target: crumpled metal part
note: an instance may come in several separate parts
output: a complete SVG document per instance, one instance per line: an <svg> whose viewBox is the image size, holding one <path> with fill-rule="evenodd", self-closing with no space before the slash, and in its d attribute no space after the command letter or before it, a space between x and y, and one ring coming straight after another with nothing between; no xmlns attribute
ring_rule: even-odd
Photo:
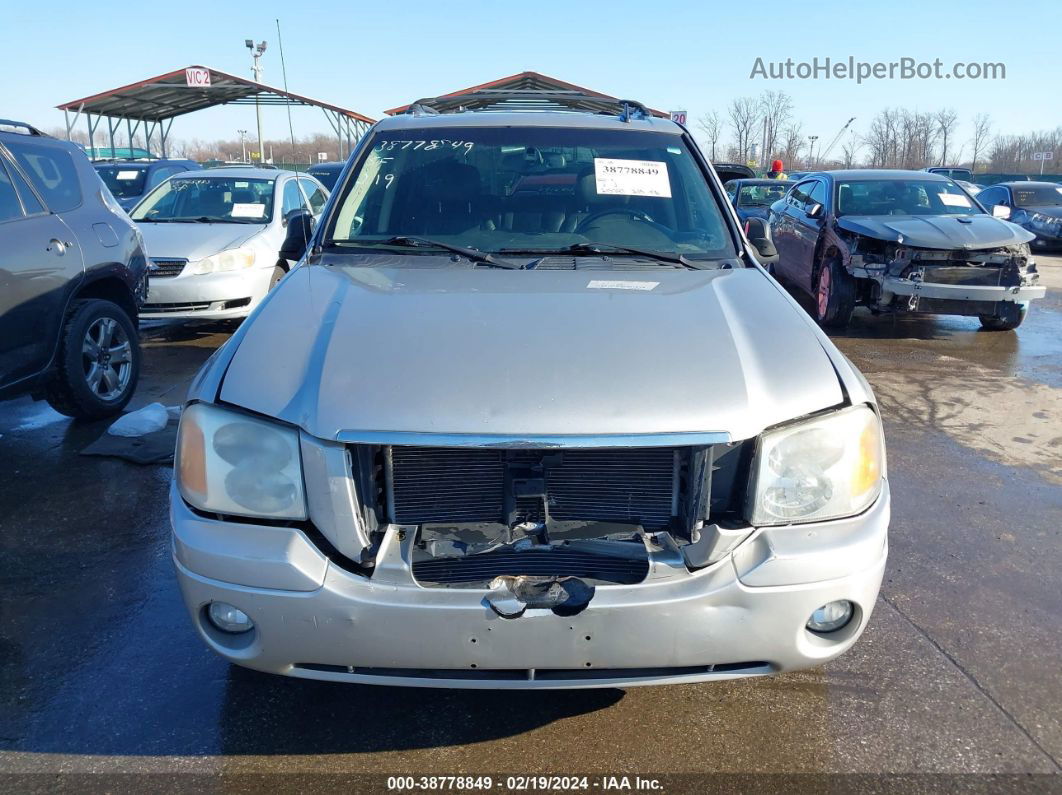
<svg viewBox="0 0 1062 795"><path fill-rule="evenodd" d="M562 616L575 615L586 608L594 595L595 588L577 577L539 577L523 575L515 576L506 575L496 577L490 584L490 590L484 598L488 606L500 617L508 619L520 618L528 608L550 609L556 614Z"/></svg>

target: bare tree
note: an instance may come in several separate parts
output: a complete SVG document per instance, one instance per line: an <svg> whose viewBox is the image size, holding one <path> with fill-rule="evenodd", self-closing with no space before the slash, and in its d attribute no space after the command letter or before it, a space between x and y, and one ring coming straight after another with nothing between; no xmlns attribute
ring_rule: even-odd
<svg viewBox="0 0 1062 795"><path fill-rule="evenodd" d="M708 142L710 149L710 160L716 161L716 150L717 144L722 133L722 121L717 111L713 110L701 116L697 121L697 125L704 134Z"/></svg>
<svg viewBox="0 0 1062 795"><path fill-rule="evenodd" d="M760 97L760 106L763 116L763 157L765 161L771 159L778 151L780 147L781 130L792 116L793 104L789 95L782 91L765 91Z"/></svg>
<svg viewBox="0 0 1062 795"><path fill-rule="evenodd" d="M734 99L728 108L728 113L730 124L734 131L736 148L740 156L740 162L744 162L748 159L752 141L753 129L759 118L759 104L754 97L740 97Z"/></svg>
<svg viewBox="0 0 1062 795"><path fill-rule="evenodd" d="M799 122L791 123L782 131L780 145L782 156L783 164L788 167L794 166L798 161L805 142L802 126Z"/></svg>
<svg viewBox="0 0 1062 795"><path fill-rule="evenodd" d="M849 134L847 138L841 146L843 159L844 168L852 168L855 162L856 155L863 145L861 140L857 133L853 130Z"/></svg>
<svg viewBox="0 0 1062 795"><path fill-rule="evenodd" d="M973 134L970 142L972 147L972 156L971 171L976 171L978 158L985 150L990 142L992 122L990 116L985 113L981 113L974 116L973 121Z"/></svg>
<svg viewBox="0 0 1062 795"><path fill-rule="evenodd" d="M946 108L940 110L934 115L933 120L936 126L936 133L939 137L942 147L940 165L946 165L950 162L948 159L948 147L956 128L958 120L958 115L954 109Z"/></svg>

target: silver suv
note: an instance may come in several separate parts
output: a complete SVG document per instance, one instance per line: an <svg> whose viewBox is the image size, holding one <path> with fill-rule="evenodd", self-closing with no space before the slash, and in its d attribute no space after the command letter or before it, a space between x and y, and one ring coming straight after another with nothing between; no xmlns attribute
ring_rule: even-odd
<svg viewBox="0 0 1062 795"><path fill-rule="evenodd" d="M73 144L47 136L21 122L0 120L0 399L29 392L48 401L60 413L91 420L120 412L135 391L140 366L137 315L146 290L146 262L140 233L98 177L84 153Z"/></svg>
<svg viewBox="0 0 1062 795"><path fill-rule="evenodd" d="M412 114L380 121L361 142L316 226L292 218L285 248L304 258L195 379L182 420L171 509L176 570L191 620L206 644L231 662L278 674L337 681L441 687L547 688L636 685L761 675L813 666L850 649L870 620L886 561L889 496L878 407L865 380L758 262L713 171L685 129L626 102L614 116L567 112Z"/></svg>

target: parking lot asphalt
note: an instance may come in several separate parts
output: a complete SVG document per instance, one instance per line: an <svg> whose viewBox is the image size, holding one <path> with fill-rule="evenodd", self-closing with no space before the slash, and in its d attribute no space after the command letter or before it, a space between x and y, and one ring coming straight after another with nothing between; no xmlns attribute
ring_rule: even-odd
<svg viewBox="0 0 1062 795"><path fill-rule="evenodd" d="M1060 773L1062 765L1062 256L1038 259L1048 293L1017 332L980 332L976 318L877 318L861 311L837 343L868 377L880 399L885 420L893 498L890 559L882 591L867 633L851 652L814 670L764 679L651 688L523 693L399 689L309 682L231 668L204 648L183 610L172 570L166 500L172 469L78 455L107 424L76 424L25 398L0 405L0 769L11 772L291 773L681 773L685 772ZM151 330L144 338L144 373L133 407L150 402L181 403L188 380L227 334L204 326Z"/></svg>

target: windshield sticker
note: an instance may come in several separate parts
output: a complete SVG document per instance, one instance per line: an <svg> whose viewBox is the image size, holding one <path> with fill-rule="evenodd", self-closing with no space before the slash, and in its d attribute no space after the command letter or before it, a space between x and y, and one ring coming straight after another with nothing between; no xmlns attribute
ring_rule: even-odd
<svg viewBox="0 0 1062 795"><path fill-rule="evenodd" d="M253 203L234 203L232 206L231 216L235 218L260 218L264 216L265 212L265 205Z"/></svg>
<svg viewBox="0 0 1062 795"><path fill-rule="evenodd" d="M116 178L119 180L133 180L137 179L140 173L138 170L124 170L118 172Z"/></svg>
<svg viewBox="0 0 1062 795"><path fill-rule="evenodd" d="M421 151L449 150L462 151L466 155L471 152L475 144L471 141L442 139L440 140L394 140L381 142L375 147L378 152L389 151L400 151L404 150Z"/></svg>
<svg viewBox="0 0 1062 795"><path fill-rule="evenodd" d="M249 182L243 181L234 181L234 187L238 189L243 188L249 188Z"/></svg>
<svg viewBox="0 0 1062 795"><path fill-rule="evenodd" d="M651 281L601 280L591 280L587 285L587 289L613 289L628 290L649 291L654 289L660 282Z"/></svg>
<svg viewBox="0 0 1062 795"><path fill-rule="evenodd" d="M666 162L599 158L594 158L597 194L603 195L643 196L667 198L672 197Z"/></svg>
<svg viewBox="0 0 1062 795"><path fill-rule="evenodd" d="M966 196L958 194L940 193L938 195L941 202L946 206L959 207L971 207L970 201Z"/></svg>

